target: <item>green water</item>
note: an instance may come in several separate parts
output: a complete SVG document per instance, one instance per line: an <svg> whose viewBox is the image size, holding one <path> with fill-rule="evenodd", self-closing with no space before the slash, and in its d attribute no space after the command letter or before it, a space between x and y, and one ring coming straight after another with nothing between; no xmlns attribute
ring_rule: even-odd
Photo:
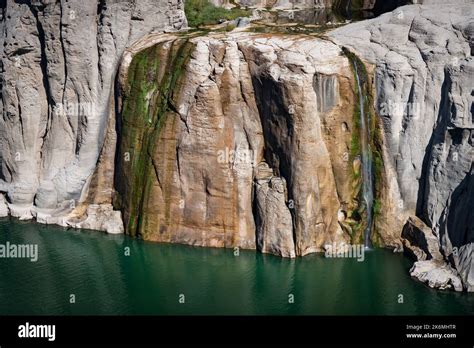
<svg viewBox="0 0 474 348"><path fill-rule="evenodd" d="M365 262L358 262L354 259L328 259L315 254L293 260L258 254L252 251L241 251L239 256L234 256L233 250L229 250L149 243L122 236L111 236L100 232L68 230L59 227L5 220L0 220L0 243L37 244L39 257L37 263L24 259L0 259L0 315L21 314L25 315L38 314L139 314L172 315L195 314L262 315L301 314L322 315L405 314L421 315L436 314L474 314L474 294L435 291L410 279L408 272L411 263L401 255L383 249L367 252ZM404 304L397 303L399 294L403 294ZM75 304L70 303L70 294L75 294ZM289 293L294 295L294 303L289 303ZM184 295L185 303L179 303L180 294ZM126 247L130 247L130 256L125 256Z"/></svg>

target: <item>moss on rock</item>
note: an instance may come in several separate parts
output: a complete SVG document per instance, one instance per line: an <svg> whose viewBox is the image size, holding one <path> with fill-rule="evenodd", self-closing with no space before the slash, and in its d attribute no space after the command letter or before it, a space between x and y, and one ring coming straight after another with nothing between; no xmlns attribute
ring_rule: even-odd
<svg viewBox="0 0 474 348"><path fill-rule="evenodd" d="M146 232L142 227L147 218L147 207L151 185L154 177L153 158L159 135L165 121L171 114L175 115L176 109L175 102L181 88L181 81L184 75L185 67L194 46L185 38L175 40L169 49L169 42L157 44L138 53L134 57L129 67L127 84L123 98L123 106L120 119L120 127L118 167L116 182L120 201L116 200L122 210L126 233L135 236L142 236Z"/></svg>

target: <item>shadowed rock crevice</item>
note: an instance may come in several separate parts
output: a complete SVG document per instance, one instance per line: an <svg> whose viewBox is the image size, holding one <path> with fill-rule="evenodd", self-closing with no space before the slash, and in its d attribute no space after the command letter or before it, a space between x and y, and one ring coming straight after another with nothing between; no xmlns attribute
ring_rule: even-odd
<svg viewBox="0 0 474 348"><path fill-rule="evenodd" d="M470 171L453 192L450 198L451 202L448 213L446 226L452 246L458 249L463 246L474 242L474 214L471 213L474 211L474 170L472 166Z"/></svg>
<svg viewBox="0 0 474 348"><path fill-rule="evenodd" d="M448 119L444 116L449 112L448 107L448 95L451 83L448 73L444 70L444 76L443 83L441 87L441 95L439 109L436 124L426 149L422 164L422 169L419 181L418 197L417 202L417 208L416 213L427 225L431 227L431 222L426 205L427 196L429 195L429 176L430 164L432 160L433 148L438 147L444 143L444 137L447 127Z"/></svg>
<svg viewBox="0 0 474 348"><path fill-rule="evenodd" d="M291 151L293 132L293 122L291 114L295 112L295 105L290 105L285 96L284 87L269 77L262 75L252 76L252 83L263 131L265 164L268 168L266 172L275 172L271 175L266 175L261 165L256 177L256 193L255 198L257 235L258 245L262 252L281 253L280 248L286 256L295 257L295 249L300 250L296 243L298 239L296 232L297 221L295 215L296 206L294 198L291 165ZM280 224L280 227L268 227L267 224L276 224ZM280 221L274 221L275 216L279 217ZM270 245L273 237L275 245ZM287 207L291 201L291 210Z"/></svg>

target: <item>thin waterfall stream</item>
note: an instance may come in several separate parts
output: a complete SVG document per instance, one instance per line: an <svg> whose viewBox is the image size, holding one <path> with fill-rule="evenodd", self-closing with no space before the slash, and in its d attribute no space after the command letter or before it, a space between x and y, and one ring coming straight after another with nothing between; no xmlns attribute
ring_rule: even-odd
<svg viewBox="0 0 474 348"><path fill-rule="evenodd" d="M364 233L364 243L366 248L370 248L371 244L370 237L373 218L373 205L374 199L372 159L370 144L371 135L370 134L370 128L367 123L368 119L366 119L364 104L365 103L362 86L359 75L357 62L353 62L358 89L360 113L360 133L362 172L362 179L363 183L362 187L363 191L363 196L366 206L367 222L367 226Z"/></svg>

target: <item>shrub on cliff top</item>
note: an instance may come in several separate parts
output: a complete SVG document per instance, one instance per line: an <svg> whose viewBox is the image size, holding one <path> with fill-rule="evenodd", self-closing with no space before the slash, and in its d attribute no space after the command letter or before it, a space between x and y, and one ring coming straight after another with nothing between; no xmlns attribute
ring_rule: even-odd
<svg viewBox="0 0 474 348"><path fill-rule="evenodd" d="M185 0L185 11L188 21L188 25L191 27L199 27L203 25L210 25L219 23L222 20L232 20L241 17L250 16L250 11L234 8L230 10L220 7L215 6L207 0Z"/></svg>

